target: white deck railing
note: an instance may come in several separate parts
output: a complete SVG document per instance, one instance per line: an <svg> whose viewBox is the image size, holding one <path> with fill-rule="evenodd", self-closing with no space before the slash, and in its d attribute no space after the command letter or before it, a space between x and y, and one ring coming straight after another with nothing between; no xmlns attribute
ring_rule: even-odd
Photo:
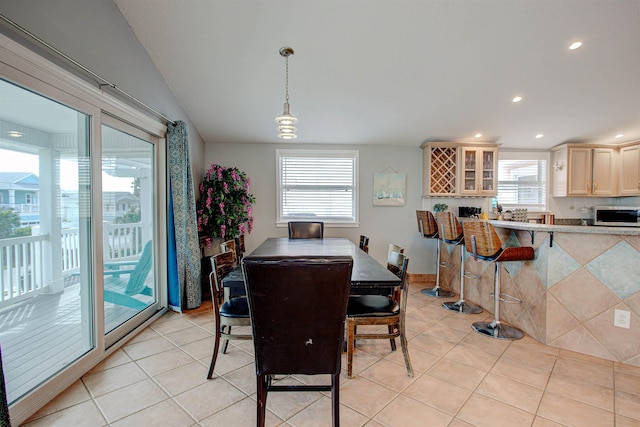
<svg viewBox="0 0 640 427"><path fill-rule="evenodd" d="M49 234L5 239L0 239L0 302L24 298L28 294L32 295L41 290L44 284L44 261L43 253L45 242L49 241Z"/></svg>
<svg viewBox="0 0 640 427"><path fill-rule="evenodd" d="M34 295L43 290L47 285L46 281L53 278L45 278L46 263L51 261L50 256L45 258L46 249L50 241L49 234L41 235L0 239L0 307ZM132 224L104 224L104 263L116 260L135 259L141 254L143 245L142 238L142 223ZM80 242L79 229L64 229L61 234L61 271L62 278L69 276L80 269Z"/></svg>

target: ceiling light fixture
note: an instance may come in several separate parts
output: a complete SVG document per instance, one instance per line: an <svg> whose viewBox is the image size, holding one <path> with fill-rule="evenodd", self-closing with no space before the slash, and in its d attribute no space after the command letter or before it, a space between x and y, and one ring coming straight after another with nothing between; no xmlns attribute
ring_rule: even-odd
<svg viewBox="0 0 640 427"><path fill-rule="evenodd" d="M512 102L517 103L521 101L523 99L522 96L515 96L512 100Z"/></svg>
<svg viewBox="0 0 640 427"><path fill-rule="evenodd" d="M582 46L582 41L574 41L569 47L570 50L574 50L577 49Z"/></svg>
<svg viewBox="0 0 640 427"><path fill-rule="evenodd" d="M481 133L477 133L473 136L476 138L481 138L482 136L482 134Z"/></svg>
<svg viewBox="0 0 640 427"><path fill-rule="evenodd" d="M15 138L19 138L23 136L24 134L22 132L16 131L9 131L7 132L8 136Z"/></svg>
<svg viewBox="0 0 640 427"><path fill-rule="evenodd" d="M616 134L615 137L617 139L619 139L623 137L624 135L620 133L618 134Z"/></svg>
<svg viewBox="0 0 640 427"><path fill-rule="evenodd" d="M285 97L284 110L283 114L275 118L275 120L278 124L277 131L278 129L278 137L286 140L293 139L297 137L295 133L297 129L293 125L298 121L297 118L291 115L289 109L288 75L288 58L294 54L294 50L289 47L282 47L279 51L281 56L285 57L286 62L285 75Z"/></svg>
<svg viewBox="0 0 640 427"><path fill-rule="evenodd" d="M536 134L535 138L538 139L542 138L544 135L545 134L539 133L537 134Z"/></svg>

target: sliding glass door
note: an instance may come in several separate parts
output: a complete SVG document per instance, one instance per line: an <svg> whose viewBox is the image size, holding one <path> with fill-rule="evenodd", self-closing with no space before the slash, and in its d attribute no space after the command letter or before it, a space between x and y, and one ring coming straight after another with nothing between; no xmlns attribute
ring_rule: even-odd
<svg viewBox="0 0 640 427"><path fill-rule="evenodd" d="M105 333L109 333L155 303L157 294L154 270L154 231L156 225L154 175L154 150L153 137L110 119L109 122L120 129L106 125L102 125L102 195L104 306Z"/></svg>
<svg viewBox="0 0 640 427"><path fill-rule="evenodd" d="M39 93L0 74L0 341L9 404L21 409L34 405L56 387L65 387L105 357L110 347L162 309L159 282L166 276L158 268L164 258L160 252L165 214L159 207L164 202L163 139L132 124L139 116L125 122L89 103L40 82L26 79L39 89Z"/></svg>
<svg viewBox="0 0 640 427"><path fill-rule="evenodd" d="M15 401L96 347L94 305L94 289L91 279L91 177L88 165L90 144L90 116L8 82L0 79L0 231L0 339L9 404Z"/></svg>

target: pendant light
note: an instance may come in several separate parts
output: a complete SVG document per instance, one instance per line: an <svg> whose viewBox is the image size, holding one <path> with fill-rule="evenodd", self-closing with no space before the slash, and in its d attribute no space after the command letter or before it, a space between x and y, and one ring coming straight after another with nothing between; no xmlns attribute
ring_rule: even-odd
<svg viewBox="0 0 640 427"><path fill-rule="evenodd" d="M295 133L297 129L293 125L298 121L297 118L291 115L289 109L288 75L288 58L294 54L294 50L289 47L282 47L279 51L280 55L284 57L286 61L285 76L285 97L284 110L283 114L275 118L275 120L278 124L277 131L278 129L278 137L286 140L293 139L297 137Z"/></svg>

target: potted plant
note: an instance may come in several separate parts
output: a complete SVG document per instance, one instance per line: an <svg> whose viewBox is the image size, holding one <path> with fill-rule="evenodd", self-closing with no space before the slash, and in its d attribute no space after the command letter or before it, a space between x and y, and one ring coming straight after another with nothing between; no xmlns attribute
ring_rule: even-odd
<svg viewBox="0 0 640 427"><path fill-rule="evenodd" d="M197 203L197 223L199 235L203 245L210 249L213 239L227 240L252 231L254 219L252 213L252 206L256 199L249 191L250 181L246 174L234 167L225 167L213 163L207 171L199 187L200 197Z"/></svg>
<svg viewBox="0 0 640 427"><path fill-rule="evenodd" d="M433 207L434 212L443 212L447 210L448 209L448 205L444 203L437 203L439 204L434 204Z"/></svg>

